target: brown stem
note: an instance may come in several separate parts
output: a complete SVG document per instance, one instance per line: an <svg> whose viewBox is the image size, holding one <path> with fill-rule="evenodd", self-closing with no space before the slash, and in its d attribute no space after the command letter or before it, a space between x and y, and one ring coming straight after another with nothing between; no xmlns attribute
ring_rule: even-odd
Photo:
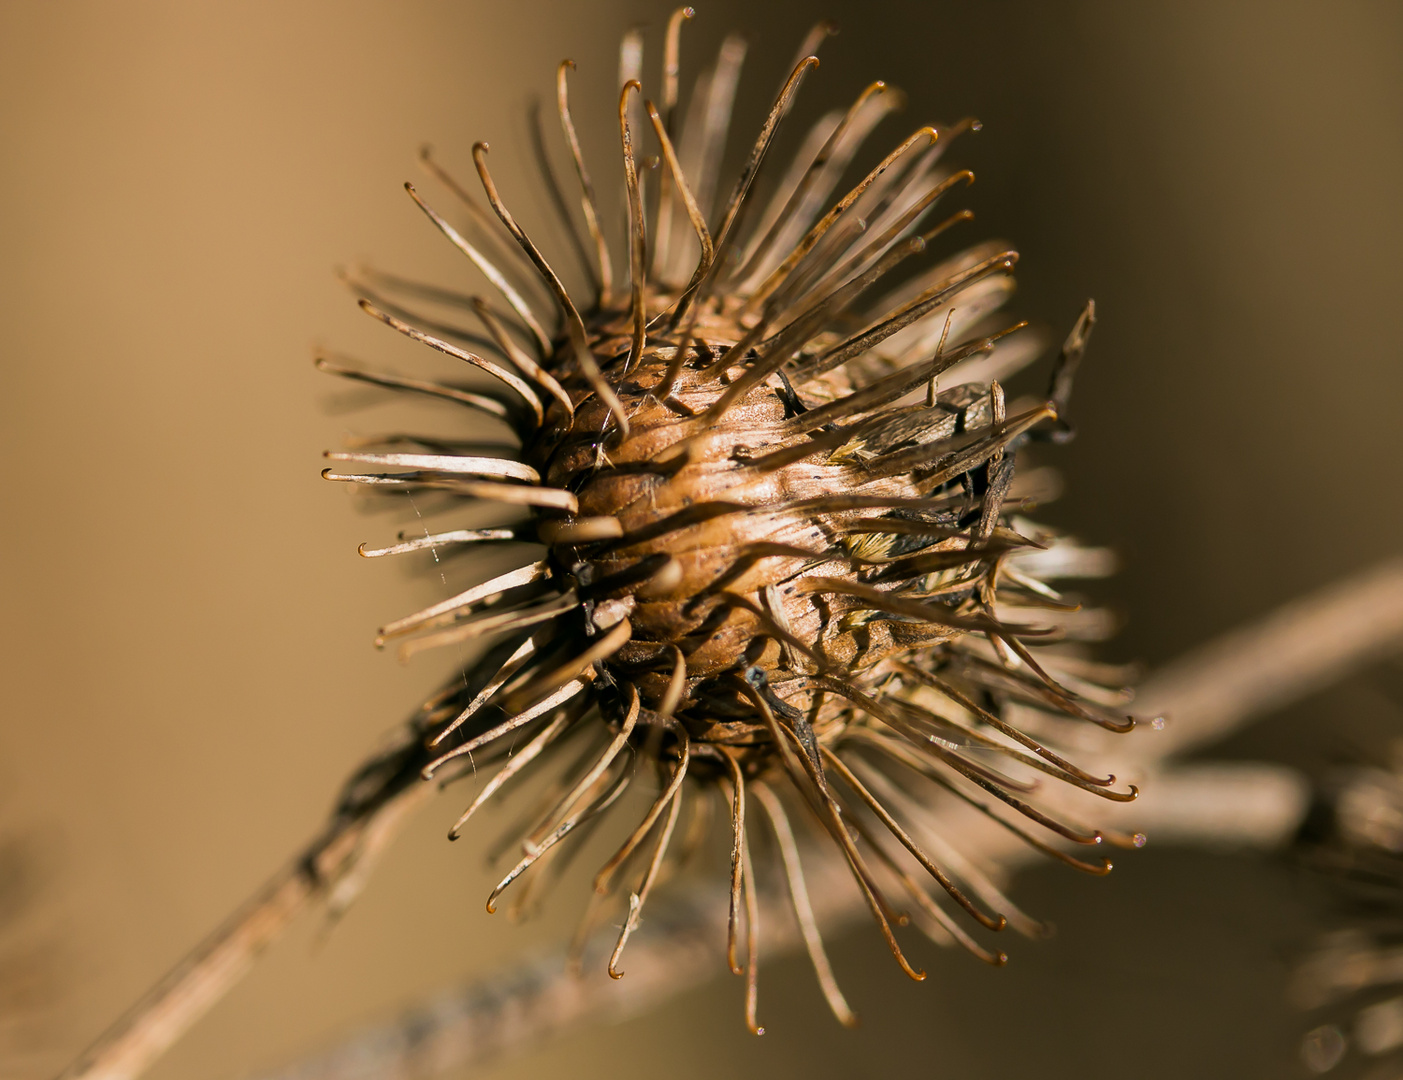
<svg viewBox="0 0 1403 1080"><path fill-rule="evenodd" d="M410 810L435 789L417 778L420 756L416 740L405 740L398 747L370 759L352 778L338 808L322 834L156 984L59 1076L59 1080L132 1080L142 1074L245 975L259 955L316 896L325 894L334 913L348 905L379 853L388 845Z"/></svg>
<svg viewBox="0 0 1403 1080"><path fill-rule="evenodd" d="M1259 621L1227 633L1195 649L1155 673L1144 684L1136 698L1136 713L1157 712L1166 715L1166 729L1126 747L1125 752L1138 750L1142 759L1168 757L1218 740L1249 721L1334 682L1348 672L1397 650L1403 642L1403 557L1395 557L1273 610Z"/></svg>

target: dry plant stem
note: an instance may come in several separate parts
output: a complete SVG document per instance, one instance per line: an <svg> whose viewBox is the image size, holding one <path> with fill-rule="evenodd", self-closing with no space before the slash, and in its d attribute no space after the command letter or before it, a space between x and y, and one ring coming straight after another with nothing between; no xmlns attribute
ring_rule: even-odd
<svg viewBox="0 0 1403 1080"><path fill-rule="evenodd" d="M114 1078L138 1076L247 972L258 955L307 904L315 890L314 874L300 861L284 869L266 887L134 1006L133 1010L62 1076Z"/></svg>
<svg viewBox="0 0 1403 1080"><path fill-rule="evenodd" d="M1133 741L1124 747L1125 754L1163 758L1218 740L1250 719L1295 700L1340 678L1345 672L1397 650L1403 642L1403 557L1396 557L1276 609L1261 620L1208 642L1153 674L1140 689L1136 703L1142 714L1164 713L1169 720L1164 731L1135 745Z"/></svg>
<svg viewBox="0 0 1403 1080"><path fill-rule="evenodd" d="M1288 843L1303 819L1310 801L1310 783L1296 770L1275 764L1243 762L1202 762L1155 771L1152 789L1145 792L1132 817L1129 810L1120 815L1151 837L1156 848L1164 844L1216 847L1241 847L1265 850L1277 849Z"/></svg>
<svg viewBox="0 0 1403 1080"><path fill-rule="evenodd" d="M565 974L561 952L548 952L484 979L442 992L384 1026L363 1029L330 1050L279 1071L262 1075L258 1080L371 1080L434 1076L469 1063L480 1065L528 1047L581 1022L615 1022L651 1011L660 1002L708 980L725 968L729 888L711 886L651 904L640 939L630 944L626 977L615 982L598 969L576 977ZM807 854L811 862L805 869L817 919L834 923L860 912L847 906L850 878L841 860ZM770 904L762 899L760 917L765 927L765 948L772 956L790 950L802 942L786 903L777 898ZM606 927L591 944L608 950L618 930Z"/></svg>
<svg viewBox="0 0 1403 1080"><path fill-rule="evenodd" d="M711 979L724 970L728 889L712 887L654 902L637 942L631 943L627 977L615 982L594 971L582 976L567 976L563 952L554 952L437 993L385 1024L363 1028L338 1044L283 1069L259 1075L256 1080L366 1080L426 1078L490 1062L540 1045L542 1041L583 1023L614 1023L653 1011L666 1001ZM1254 823L1276 819L1281 785L1294 792L1288 770L1250 765L1215 767L1212 777L1194 768L1181 786L1177 769L1169 774L1181 793L1155 808L1155 824L1178 841L1266 843L1280 835L1256 826L1240 836L1225 835L1222 820L1209 817L1216 811L1237 813L1247 808ZM842 862L827 851L806 850L802 853L814 917L830 931L864 921L867 911ZM803 944L785 897L773 895L760 901L766 948L772 958ZM975 837L1004 870L1037 857L1028 847L993 827ZM592 948L608 948L615 931L607 928L592 941ZM1250 803L1264 792L1269 802L1252 813ZM1174 827L1174 817L1182 812L1184 827Z"/></svg>
<svg viewBox="0 0 1403 1080"><path fill-rule="evenodd" d="M394 836L410 810L435 789L423 782L403 783L402 775L387 777L385 790L370 798L367 812L336 815L323 833L142 997L85 1052L60 1075L60 1080L127 1080L141 1075L244 976L262 950L278 938L293 918L320 896L329 896L333 906L344 908L349 898L336 896L341 886L355 882Z"/></svg>

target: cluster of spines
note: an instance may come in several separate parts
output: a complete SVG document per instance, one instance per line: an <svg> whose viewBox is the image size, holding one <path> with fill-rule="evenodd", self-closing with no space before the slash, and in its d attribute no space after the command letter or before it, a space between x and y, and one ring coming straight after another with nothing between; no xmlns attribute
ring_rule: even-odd
<svg viewBox="0 0 1403 1080"><path fill-rule="evenodd" d="M642 39L626 39L618 114L628 212L628 290L618 288L567 96L568 60L558 68L557 108L578 181L585 236L570 232L596 296L584 311L505 206L488 169L485 143L472 154L494 220L426 153L429 169L462 198L480 233L499 224L524 258L515 264L492 258L405 185L428 218L492 283L508 307L366 270L354 276L364 310L390 327L496 379L489 391L366 372L323 357L319 365L341 375L454 401L511 425L534 462L466 454L438 440L413 440L422 452L353 450L329 456L345 463L399 470L325 475L383 488L428 488L527 509L530 523L423 535L361 554L375 556L491 541L545 542L547 555L381 628L381 643L417 633L405 649L502 636L475 670L427 703L419 719L430 734L424 777L533 724L536 730L478 794L451 832L532 762L602 712L604 746L586 751L573 784L554 794L489 903L572 833L592 826L629 786L640 749L664 764L660 795L595 881L603 894L651 833L658 836L608 967L612 975L662 867L683 807L686 775L699 767L726 792L732 815L731 965L749 973L748 1020L754 1024L755 933L748 933L748 962L738 963L738 926L755 927L755 897L744 824L747 789L770 817L799 923L835 1014L851 1018L821 950L789 821L769 779L785 773L841 850L894 956L915 977L890 928L898 920L858 842L911 897L937 937L952 938L993 964L1005 958L978 945L902 868L889 844L905 849L981 925L1037 930L972 863L927 828L922 844L888 807L923 821L922 802L859 751L923 777L1058 859L1097 874L1110 863L1081 861L1009 819L971 787L1072 844L1098 845L1108 834L1054 819L1022 798L1033 786L975 758L995 754L1107 799L1132 799L995 714L993 701L1010 700L1121 731L1134 723L1112 709L1120 699L1064 669L1055 677L1025 643L1048 632L999 620L994 609L1000 584L1027 605L1066 610L1060 595L1018 567L1019 557L1042 547L1005 523L1018 504L1013 457L1034 426L1057 424L1092 321L1089 307L1061 353L1048 399L1010 417L999 382L958 409L937 381L957 366L993 356L1015 327L968 336L1003 299L1016 252L975 248L916 277L864 314L865 294L969 212L916 231L938 198L972 174L935 171L950 137L975 125L918 129L821 215L831 189L896 96L876 82L841 116L821 124L747 240L741 227L756 179L826 28L807 40L712 228L706 216L744 49L729 38L693 105L700 124L674 145L681 9L667 25L662 104L644 103L660 152L651 245L635 140ZM666 410L673 428L666 451L635 467L680 471L714 430L759 395L784 401L786 414L761 445L736 445L729 460L737 475L771 475L813 461L869 486L764 505L727 498L724 482L710 497L630 532L616 514L581 515L578 485L545 482L542 444L571 431L590 398L608 411L593 436L594 471L607 471L630 438L639 403ZM648 543L730 514L810 521L836 540L824 549L764 540L743 545L705 599L726 617L740 610L785 656L777 675L738 657L734 669L700 685L677 643L655 643L662 689L645 700L615 658L633 638L629 604L675 587L679 561L660 552L599 581L578 573L565 558ZM822 597L848 620L934 627L927 649L846 670L790 628L774 594L728 591L725 578L771 558L793 563L791 591ZM741 703L751 722L694 739L709 693ZM416 299L471 311L481 331L431 321L404 305ZM825 704L814 721L776 690L776 679ZM548 330L528 296L534 287L555 306L559 326ZM925 411L899 404L924 389ZM695 240L696 261L687 267L685 228ZM921 702L931 693L949 706L943 713ZM926 850L940 849L953 878Z"/></svg>

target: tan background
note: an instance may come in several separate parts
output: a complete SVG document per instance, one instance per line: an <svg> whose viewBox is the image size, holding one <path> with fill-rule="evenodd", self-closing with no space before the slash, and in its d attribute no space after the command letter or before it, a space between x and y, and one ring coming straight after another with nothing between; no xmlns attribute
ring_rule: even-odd
<svg viewBox="0 0 1403 1080"><path fill-rule="evenodd" d="M307 359L317 339L407 369L418 356L358 314L329 271L356 257L461 283L469 279L399 189L424 139L464 172L472 139L491 138L498 181L529 222L542 220L520 131L524 105L564 55L581 61L578 111L598 156L606 152L615 40L635 20L661 26L667 9L641 3L10 3L0 6L0 452L3 462L0 874L38 884L20 933L39 977L11 1058L16 1075L47 1074L181 954L317 825L342 774L434 681L443 659L402 667L369 647L371 628L443 589L438 579L356 559L354 547L408 523L356 513L346 493L317 479L321 449L402 415L313 373ZM1020 311L1066 326L1089 294L1103 315L1075 405L1084 437L1061 455L1072 489L1054 516L1127 555L1115 599L1132 617L1115 653L1154 661L1399 546L1397 253L1403 249L1403 8L1390 4L774 4L704 4L685 41L692 72L732 25L754 36L740 129L750 131L804 28L820 14L844 24L805 94L810 117L884 76L912 96L899 127L975 113L987 127L960 150L978 172L979 233L1013 236L1022 250ZM787 960L766 967L764 1040L743 1035L738 985L722 982L619 1029L577 1033L487 1075L866 1076L913 1070L935 1076L1292 1076L1295 1019L1280 1001L1281 973L1316 903L1286 870L1247 859L1151 849L1099 883L1042 868L1025 875L1022 898L1062 927L1056 942L1020 946L1009 969L990 973L959 955L930 956L931 981L911 987L865 930L839 944L835 960L867 1024L854 1036L831 1023L803 965ZM303 925L157 1070L160 1077L228 1077L282 1062L467 971L488 971L564 931L562 904L524 928L482 914L481 840L443 844L450 804L424 813L329 942ZM1390 714L1366 692L1327 695L1233 749L1294 759L1347 753Z"/></svg>

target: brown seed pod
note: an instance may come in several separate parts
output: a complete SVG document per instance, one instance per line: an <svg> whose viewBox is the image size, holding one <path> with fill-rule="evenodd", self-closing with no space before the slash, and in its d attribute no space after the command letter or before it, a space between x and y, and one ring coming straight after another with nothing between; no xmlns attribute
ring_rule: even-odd
<svg viewBox="0 0 1403 1080"><path fill-rule="evenodd" d="M678 123L678 39L686 8L668 22L660 104L640 99L641 37L626 38L618 118L628 212L627 274L617 280L569 109L566 61L558 71L559 119L575 168L584 234L572 237L595 291L578 302L508 210L491 177L486 144L472 151L491 214L430 161L473 216L473 237L461 233L409 187L428 217L493 283L504 306L366 272L357 279L365 311L401 333L496 377L495 393L322 364L341 375L448 399L510 426L520 444L513 457L478 457L439 440L399 437L328 456L377 472L326 471L328 478L502 504L513 523L423 536L362 554L373 556L514 540L540 544L533 561L381 628L406 650L493 638L494 646L421 709L425 777L446 776L481 753L506 759L453 827L453 836L488 798L543 757L577 755L570 780L552 793L487 907L530 868L553 860L570 834L590 829L630 785L659 777L651 807L595 879L601 898L635 874L611 975L668 858L680 819L695 833L719 790L731 814L731 968L748 974L747 1021L755 1031L756 903L747 836L751 795L766 813L805 939L835 1015L851 1022L812 921L789 815L798 808L836 843L899 965L916 979L893 930L892 886L909 893L921 926L997 965L1006 957L975 942L947 904L989 929L1037 930L974 864L927 824L925 806L960 799L1075 868L1104 874L1110 862L1069 855L1065 845L1100 845L1104 833L1056 818L1035 806L1037 785L1050 777L1109 800L1135 798L1004 718L1009 702L1053 733L1077 721L1125 732L1135 722L1114 710L1124 696L1097 681L1114 672L1047 645L1076 636L1070 606L1045 579L1099 573L1106 559L1035 530L1015 516L1037 487L1015 475L1017 453L1032 435L1069 432L1060 417L1094 318L1089 304L1057 358L1048 399L1010 406L999 382L1037 354L1020 325L994 323L1018 255L990 244L943 257L905 277L968 212L934 213L945 195L973 179L943 163L947 143L974 124L919 128L842 195L837 183L899 96L875 82L846 113L821 120L763 206L756 184L825 28L807 40L726 200L712 206L744 45L729 38ZM457 304L473 313L482 330L427 322L405 309L417 299ZM657 147L656 182L645 198L638 166L645 137Z"/></svg>

